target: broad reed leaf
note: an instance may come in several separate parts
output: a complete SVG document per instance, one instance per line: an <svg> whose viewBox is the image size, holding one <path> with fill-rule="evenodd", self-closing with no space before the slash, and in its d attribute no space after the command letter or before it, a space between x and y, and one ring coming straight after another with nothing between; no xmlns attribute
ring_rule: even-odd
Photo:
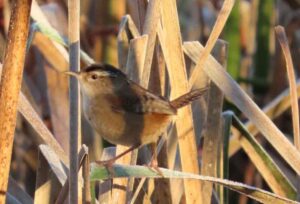
<svg viewBox="0 0 300 204"><path fill-rule="evenodd" d="M296 199L297 193L294 187L269 155L264 149L257 141L253 135L248 131L244 125L233 112L227 110L226 114L232 117L233 121L233 125L241 132L245 140L241 141L242 147L253 163L267 183L273 191L277 194L293 199Z"/></svg>
<svg viewBox="0 0 300 204"><path fill-rule="evenodd" d="M40 32L42 33L54 41L66 47L67 45L67 39L62 37L58 32L57 30L52 27L46 25L40 22L33 22L31 26L31 30L34 32Z"/></svg>
<svg viewBox="0 0 300 204"><path fill-rule="evenodd" d="M138 166L120 165L114 164L109 170L105 167L103 167L93 164L91 170L91 181L103 180L106 179L127 177L145 178L143 177L152 178L162 178L185 179L196 179L202 181L211 182L215 184L222 185L234 191L244 194L249 197L260 202L265 203L275 203L280 204L293 203L297 203L296 201L290 200L280 196L258 188L237 182L232 181L228 180L188 173L161 168L159 169L163 176L158 172L148 167L142 166Z"/></svg>
<svg viewBox="0 0 300 204"><path fill-rule="evenodd" d="M295 147L284 135L267 116L255 103L241 88L230 76L212 56L210 56L206 62L204 70L205 72L210 78L224 93L227 99L234 103L255 125L260 131L264 136L281 155L294 170L300 175L300 154ZM199 43L195 44L198 48L199 53L205 48ZM185 51L188 55L189 53Z"/></svg>
<svg viewBox="0 0 300 204"><path fill-rule="evenodd" d="M269 103L262 109L267 116L273 120L278 117L283 113L289 108L291 107L290 92L289 88L287 88L280 94ZM244 140L244 137L240 138L240 132L235 132L239 134L234 134L230 139L230 144L229 153L230 157L234 155L241 147L239 140ZM250 121L249 121L245 123L245 126L252 135L256 136L259 132L259 131L255 125ZM298 80L297 83L297 91L298 99L300 96L300 80Z"/></svg>

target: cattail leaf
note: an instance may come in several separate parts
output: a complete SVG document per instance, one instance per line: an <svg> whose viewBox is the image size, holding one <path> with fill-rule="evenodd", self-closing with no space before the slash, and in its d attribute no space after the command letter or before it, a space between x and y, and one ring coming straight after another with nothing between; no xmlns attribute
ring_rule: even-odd
<svg viewBox="0 0 300 204"><path fill-rule="evenodd" d="M199 175L166 169L164 168L159 168L160 173L155 170L145 166L137 166L121 165L115 164L108 168L94 164L92 164L90 177L91 181L103 180L105 179L129 177L142 178L146 177L149 178L162 178L185 179L196 179L202 181L211 182L215 184L222 185L234 191L238 192L247 196L253 199L263 203L275 203L279 204L294 203L299 203L267 191L251 186L244 184L238 182L206 176Z"/></svg>

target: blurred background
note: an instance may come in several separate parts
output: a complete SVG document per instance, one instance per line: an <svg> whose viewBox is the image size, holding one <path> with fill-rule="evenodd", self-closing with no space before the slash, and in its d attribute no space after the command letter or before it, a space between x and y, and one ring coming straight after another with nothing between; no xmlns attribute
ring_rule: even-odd
<svg viewBox="0 0 300 204"><path fill-rule="evenodd" d="M229 43L227 70L230 74L256 102L262 108L289 86L286 76L285 61L277 40L275 39L274 26L281 25L285 27L292 55L296 74L300 72L300 0L237 0L221 37ZM37 34L32 40L32 45L28 53L27 57L22 90L30 100L36 110L53 133L66 152L68 152L68 131L69 122L68 81L66 77L56 73L54 65L45 58L45 54L56 55L45 43L45 39ZM132 11L133 4L139 3L142 8L146 0L83 0L81 4L81 48L90 55L96 62L105 62L118 66L117 47L117 37L121 19L125 14L138 15ZM222 0L178 0L178 10L183 41L200 41L204 46L209 36L223 2ZM35 174L37 167L37 148L34 135L29 140L27 135L32 135L36 134L21 116L19 115L13 152L13 159L11 170L13 178L33 197L35 182ZM240 151L230 161L229 179L268 189L263 180L245 154ZM53 27L57 29L62 36L67 37L67 6L65 0L36 0ZM5 47L9 18L10 0L1 0L0 5L0 53L2 57ZM82 142L89 144L92 160L99 159L101 154L103 143L100 137L95 137L87 123L83 120L84 137ZM276 125L289 137L292 133L292 126L290 109L274 121ZM232 203L254 203L243 196L235 193L230 193ZM257 138L272 155L275 160L280 157L271 147L267 145L262 137ZM292 171L279 158L278 163L285 171L292 176ZM67 69L67 63L57 58L56 63L62 70ZM230 103L226 103L223 109L232 109L239 113ZM142 25L136 24L140 31ZM201 155L201 144L198 149Z"/></svg>

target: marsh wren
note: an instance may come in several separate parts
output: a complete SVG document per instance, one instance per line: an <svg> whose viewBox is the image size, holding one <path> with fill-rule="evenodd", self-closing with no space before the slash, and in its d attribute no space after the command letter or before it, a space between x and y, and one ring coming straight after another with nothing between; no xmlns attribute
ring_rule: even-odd
<svg viewBox="0 0 300 204"><path fill-rule="evenodd" d="M111 65L105 64L93 64L78 72L64 72L67 74L75 77L79 80L81 87L83 102L83 108L84 114L87 119L96 132L100 134L103 138L111 143L129 146L128 150L112 159L115 160L134 149L149 143L157 142L158 138L166 129L176 114L178 109L197 99L204 93L206 89L197 89L185 94L170 102L165 98L154 94L132 81L121 71Z"/></svg>

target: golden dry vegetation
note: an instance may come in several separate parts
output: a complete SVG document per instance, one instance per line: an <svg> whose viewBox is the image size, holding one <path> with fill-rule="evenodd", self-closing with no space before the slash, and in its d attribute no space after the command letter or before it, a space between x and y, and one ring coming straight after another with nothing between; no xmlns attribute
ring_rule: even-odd
<svg viewBox="0 0 300 204"><path fill-rule="evenodd" d="M3 56L1 61L0 102L0 203L120 203L201 203L205 204L216 203L297 203L300 198L300 137L299 122L300 72L299 49L300 45L299 14L300 2L296 0L263 1L255 0L126 0L59 0L53 1L39 0L0 1L0 51ZM70 69L75 71L97 62L104 62L117 66L132 80L155 93L171 100L193 89L208 87L207 94L196 102L179 110L176 119L165 132L155 146L145 146L124 156L108 168L94 162L104 160L122 152L129 147L113 146L105 141L91 128L81 112L81 98L79 84L61 73ZM147 166L152 158L154 147L157 154L158 170Z"/></svg>

